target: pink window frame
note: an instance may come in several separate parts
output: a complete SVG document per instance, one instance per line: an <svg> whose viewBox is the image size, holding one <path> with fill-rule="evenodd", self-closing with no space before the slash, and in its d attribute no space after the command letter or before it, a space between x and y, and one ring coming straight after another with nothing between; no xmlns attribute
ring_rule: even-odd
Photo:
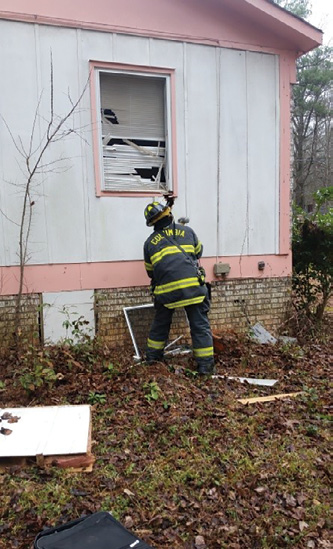
<svg viewBox="0 0 333 549"><path fill-rule="evenodd" d="M112 197L119 196L126 197L154 196L163 195L162 191L108 191L102 189L102 169L100 156L99 129L97 107L97 89L95 75L95 70L113 70L122 71L129 73L157 74L170 78L170 113L171 135L170 137L172 162L171 169L172 192L177 195L177 166L176 133L175 93L175 70L173 69L147 66L95 61L91 60L89 63L90 73L90 80L92 124L93 145L94 167L96 194L97 197Z"/></svg>

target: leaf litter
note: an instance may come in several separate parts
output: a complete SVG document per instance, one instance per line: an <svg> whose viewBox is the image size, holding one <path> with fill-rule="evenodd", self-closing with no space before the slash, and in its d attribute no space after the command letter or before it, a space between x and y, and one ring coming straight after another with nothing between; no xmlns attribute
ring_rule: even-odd
<svg viewBox="0 0 333 549"><path fill-rule="evenodd" d="M28 549L32 547L34 537L43 529L101 510L108 510L129 529L156 548L215 549L298 547L330 547L329 519L330 425L330 345L310 346L261 345L229 332L225 334L223 350L216 355L217 373L223 376L278 379L276 386L255 386L232 379L208 379L197 377L192 357L171 357L167 364L147 365L134 363L131 349L98 349L95 354L76 353L73 360L73 350L55 347L47 352L57 375L53 383L43 385L30 394L18 381L19 364L13 364L10 356L3 359L0 378L6 386L1 393L0 408L45 405L84 404L95 395L105 395L105 400L95 398L92 408L92 450L96 459L92 473L82 474L55 467L41 469L33 462L24 467L15 466L0 475L0 549ZM277 393L303 392L295 398L248 405L239 404L238 399L273 395Z"/></svg>

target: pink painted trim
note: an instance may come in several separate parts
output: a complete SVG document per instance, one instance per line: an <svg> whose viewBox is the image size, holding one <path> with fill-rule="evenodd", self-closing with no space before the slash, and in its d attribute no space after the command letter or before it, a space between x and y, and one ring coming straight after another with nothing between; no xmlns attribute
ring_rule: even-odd
<svg viewBox="0 0 333 549"><path fill-rule="evenodd" d="M171 138L172 160L172 187L174 195L177 195L178 184L177 181L177 153L176 130L176 116L175 107L176 103L175 82L175 69L164 68L150 66L103 62L91 60L89 63L90 69L91 103L93 146L96 197L141 197L139 196L152 197L164 194L158 191L128 191L123 192L115 191L106 191L101 188L101 179L102 181L99 141L98 113L96 108L97 104L97 96L95 72L96 69L107 70L119 70L128 72L157 74L169 76L170 80Z"/></svg>
<svg viewBox="0 0 333 549"><path fill-rule="evenodd" d="M67 27L87 29L133 35L184 41L219 46L275 53L284 49L295 49L301 52L306 52L322 43L322 32L282 10L265 0L221 0L217 2L205 2L204 8L201 0L192 0L187 9L187 2L179 3L166 0L140 0L140 7L134 0L96 0L92 3L87 0L59 0L55 3L39 0L1 0L0 18L6 19ZM248 37L244 38L244 23L247 19ZM203 17L203 9L209 10L209 17Z"/></svg>
<svg viewBox="0 0 333 549"><path fill-rule="evenodd" d="M25 274L24 293L31 293L54 292L111 288L123 288L149 285L149 279L145 271L143 261L122 261L118 262L109 262L70 264L42 265L25 266ZM262 256L252 256L213 258L203 258L201 262L206 270L208 281L220 279L214 277L213 272L214 264L219 261L230 264L231 270L226 279L285 277L291 275L291 255L283 256L276 256L272 255ZM15 295L18 291L19 266L0 267L0 279L2 284L0 295ZM266 266L264 271L258 271L258 261L264 261Z"/></svg>
<svg viewBox="0 0 333 549"><path fill-rule="evenodd" d="M290 115L291 101L291 80L292 76L291 69L295 64L295 60L287 56L281 56L280 59L280 184L279 241L279 254L290 254L291 244L291 181L290 182L291 175L290 171L291 157L290 153L291 149L291 119Z"/></svg>

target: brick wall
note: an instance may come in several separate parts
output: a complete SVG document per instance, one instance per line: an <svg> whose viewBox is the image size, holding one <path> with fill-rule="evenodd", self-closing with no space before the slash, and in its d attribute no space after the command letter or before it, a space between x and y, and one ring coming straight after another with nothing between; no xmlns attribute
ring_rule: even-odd
<svg viewBox="0 0 333 549"><path fill-rule="evenodd" d="M212 329L232 328L244 332L249 326L259 322L269 331L276 334L284 320L290 299L291 281L290 277L278 278L231 280L220 281L212 283L212 296L211 309L209 316ZM134 287L123 290L99 290L95 291L96 307L96 324L98 334L110 344L123 342L131 345L131 339L123 311L123 307L130 307L152 302L146 287ZM140 331L146 335L154 312L142 309L137 312L138 318L133 318L132 325L136 327L135 337L141 342L141 334L136 331ZM189 340L189 330L183 315L179 312L174 316L170 339L184 334L185 339Z"/></svg>
<svg viewBox="0 0 333 549"><path fill-rule="evenodd" d="M32 341L39 338L39 314L40 298L39 294L22 295L21 311L20 331L22 338L28 341ZM11 343L14 329L15 317L15 304L16 296L0 296L0 350Z"/></svg>
<svg viewBox="0 0 333 549"><path fill-rule="evenodd" d="M231 328L241 331L245 331L249 325L253 325L257 322L261 322L265 328L273 334L277 333L279 328L283 322L290 299L291 278L280 278L251 279L237 280L223 280L212 283L212 296L211 309L209 316L212 329L217 330L225 328ZM132 345L131 337L124 313L123 308L153 303L147 287L131 287L124 289L95 290L95 301L96 332L103 341L110 345ZM22 316L22 331L27 337L32 338L34 334L39 333L39 312L40 297L36 294L23 297ZM140 350L144 347L148 330L154 313L153 308L135 309L129 313L130 318ZM0 340L4 346L8 341L14 322L15 296L0 297ZM184 336L181 342L190 341L189 330L183 310L175 311L174 318L170 335L170 339L174 339L180 335Z"/></svg>
<svg viewBox="0 0 333 549"><path fill-rule="evenodd" d="M227 280L214 283L212 287L212 298L210 316L209 316L212 329L221 329L221 327L233 328L242 332L259 321L269 331L276 335L284 320L290 302L291 288L291 279L288 277L283 278L247 279L239 280Z"/></svg>
<svg viewBox="0 0 333 549"><path fill-rule="evenodd" d="M107 290L96 290L95 295L95 311L96 331L101 338L110 345L119 343L127 345L132 345L132 340L123 309L153 303L147 287L133 287L120 290L113 289ZM141 352L145 348L148 331L154 315L154 310L152 306L151 308L144 308L128 311L128 317L133 330L135 339ZM189 342L189 329L186 322L185 315L183 309L175 312L170 333L170 341L183 334L185 340Z"/></svg>

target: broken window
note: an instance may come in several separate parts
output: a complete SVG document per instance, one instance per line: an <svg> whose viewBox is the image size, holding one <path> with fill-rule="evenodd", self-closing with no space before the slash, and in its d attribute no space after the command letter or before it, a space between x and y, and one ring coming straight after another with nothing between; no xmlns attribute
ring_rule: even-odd
<svg viewBox="0 0 333 549"><path fill-rule="evenodd" d="M171 148L168 142L170 133L169 128L169 79L167 75L116 72L104 70L98 70L100 109L100 150L102 165L102 191L164 191L173 189L170 179Z"/></svg>

